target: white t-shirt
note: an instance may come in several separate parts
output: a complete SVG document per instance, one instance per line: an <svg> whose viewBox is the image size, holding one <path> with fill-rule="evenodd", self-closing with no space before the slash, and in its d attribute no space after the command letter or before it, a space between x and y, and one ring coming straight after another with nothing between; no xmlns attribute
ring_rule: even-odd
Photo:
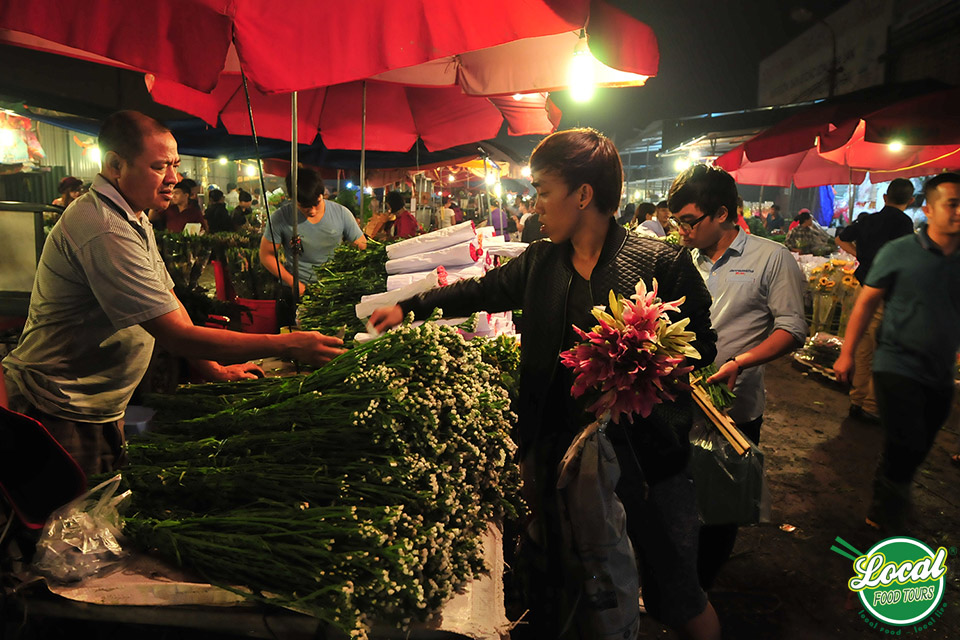
<svg viewBox="0 0 960 640"><path fill-rule="evenodd" d="M439 214L439 228L445 228L454 226L455 222L455 213L453 209L449 208L441 208Z"/></svg>

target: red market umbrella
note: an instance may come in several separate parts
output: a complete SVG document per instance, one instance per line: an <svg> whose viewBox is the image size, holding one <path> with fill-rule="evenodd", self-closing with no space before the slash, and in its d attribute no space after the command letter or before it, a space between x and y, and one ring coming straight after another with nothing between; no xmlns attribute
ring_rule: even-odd
<svg viewBox="0 0 960 640"><path fill-rule="evenodd" d="M789 186L791 181L800 188L832 184L860 184L868 171L873 182L889 181L894 178L929 174L943 168L953 168L960 159L960 124L956 115L956 90L932 91L928 83L914 83L890 87L872 88L821 102L787 119L721 156L715 163L733 174L739 183ZM903 146L895 150L886 144L897 139Z"/></svg>
<svg viewBox="0 0 960 640"><path fill-rule="evenodd" d="M255 88L266 93L297 91L369 78L385 72L445 59L525 39L575 32L585 28L593 56L612 67L648 76L656 73L658 58L656 40L650 28L599 0L426 0L367 0L349 3L319 0L172 0L148 3L132 3L127 0L32 0L0 3L0 30L8 30L3 39L11 43L142 70L208 93L217 86L223 73L238 73L242 67Z"/></svg>
<svg viewBox="0 0 960 640"><path fill-rule="evenodd" d="M874 87L818 102L750 139L741 145L746 156L752 163L810 150L816 146L818 139L828 137L845 140L852 136L861 117L902 100L931 90L929 83L910 83L901 85L886 85L882 87Z"/></svg>
<svg viewBox="0 0 960 640"><path fill-rule="evenodd" d="M853 134L839 146L837 140L829 141L820 140L817 151L822 159L849 167L855 167L871 173L871 182L885 182L898 177L909 177L927 175L945 170L953 170L960 169L960 144L904 144L898 141L888 143L867 141L865 137L867 126L867 122L861 119Z"/></svg>
<svg viewBox="0 0 960 640"><path fill-rule="evenodd" d="M363 82L358 81L298 93L297 132L299 143L311 144L319 133L325 146L330 149L361 149L380 151L407 151L420 137L429 150L433 151L495 137L506 119L511 135L546 134L556 130L561 113L544 94L537 93L514 97L473 97L465 95L459 87L415 87L377 81L366 81L366 132L362 132ZM148 77L148 88L157 102L197 116L214 126L221 121L229 133L250 135L251 131L247 103L238 77L225 78L211 95L162 79ZM290 140L290 96L251 91L251 102L258 136Z"/></svg>
<svg viewBox="0 0 960 640"><path fill-rule="evenodd" d="M799 188L805 188L833 184L861 184L866 176L865 171L854 171L846 167L823 158L813 149L753 162L747 158L742 144L716 159L715 164L729 172L739 184L789 187L793 183Z"/></svg>

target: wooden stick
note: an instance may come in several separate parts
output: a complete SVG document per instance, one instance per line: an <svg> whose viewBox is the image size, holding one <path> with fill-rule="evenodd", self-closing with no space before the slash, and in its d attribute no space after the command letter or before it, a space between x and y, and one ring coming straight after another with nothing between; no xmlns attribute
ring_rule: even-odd
<svg viewBox="0 0 960 640"><path fill-rule="evenodd" d="M693 398L697 404L708 418L734 448L739 455L743 455L749 450L751 446L730 418L716 408L700 385L694 384L693 389Z"/></svg>

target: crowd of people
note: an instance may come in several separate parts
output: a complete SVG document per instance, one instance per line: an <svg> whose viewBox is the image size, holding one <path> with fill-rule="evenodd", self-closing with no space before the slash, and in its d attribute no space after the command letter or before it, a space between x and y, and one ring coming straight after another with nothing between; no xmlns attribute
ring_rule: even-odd
<svg viewBox="0 0 960 640"><path fill-rule="evenodd" d="M805 281L789 247L748 232L742 220L743 202L732 177L721 169L699 163L678 175L663 202L637 205L628 221L617 220L624 171L613 142L593 129L573 129L546 136L530 157L535 204L520 200L514 212L492 201L489 222L500 234L543 235L516 258L480 277L439 288L376 311L370 321L378 331L398 325L409 312L422 319L440 306L449 317L522 308L524 321L516 431L525 500L529 508L514 566L527 619L513 634L534 638L593 637L603 593L583 599L583 571L558 534L583 516L558 506L557 464L584 425L592 421L585 398L572 397L573 374L558 364L558 353L580 341L573 327L590 330L594 306L606 304L611 291L629 298L639 280L651 289L656 280L662 300L685 299L674 319L687 318L700 367L715 362L719 370L708 380L725 384L737 394L728 415L752 442L761 442L765 403L763 365L797 348L807 335L802 293ZM211 378L227 380L261 374L247 360L267 356L289 357L320 366L343 351L341 339L309 331L275 335L239 334L193 325L176 296L151 232L154 222L174 231L192 223L215 231L241 222L243 191L211 192L206 216L196 202L196 183L178 178L177 142L166 127L141 113L126 111L110 115L99 134L104 167L86 194L73 196L75 183L66 183L67 208L43 248L22 339L2 363L10 407L38 419L90 475L113 470L124 462L123 413L144 373L155 341L172 353L207 361ZM960 175L943 173L924 185L926 224L916 233L899 217L913 195L902 183L892 182L882 211L860 219L839 238L860 258L862 287L835 370L840 380L853 380L851 413L875 411L887 434L867 523L891 534L904 531L912 479L949 412L960 332ZM634 425L610 423L607 431L622 472L615 491L625 512L624 532L632 542L646 610L686 638L719 639L721 626L706 594L733 548L738 525L724 522L701 528L688 465L694 406L689 392L681 392ZM295 196L272 212L260 244L261 263L289 288L314 281L314 269L342 242L365 248L367 238L350 210L324 197L323 182L315 171L301 170ZM404 238L420 229L399 191L390 191L377 231ZM799 213L792 234L798 246L811 234L809 211ZM613 603L628 618L639 615L639 601ZM454 203L441 207L440 226L456 222ZM774 208L765 222L772 231L788 225ZM659 241L675 231L682 246ZM873 389L863 376L872 367ZM621 222L644 230L630 233Z"/></svg>

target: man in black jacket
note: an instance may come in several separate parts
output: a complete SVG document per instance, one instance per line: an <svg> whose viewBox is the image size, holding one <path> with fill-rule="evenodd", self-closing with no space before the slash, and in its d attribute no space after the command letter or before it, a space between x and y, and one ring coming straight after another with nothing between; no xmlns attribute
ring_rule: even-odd
<svg viewBox="0 0 960 640"><path fill-rule="evenodd" d="M585 413L586 403L570 397L573 375L559 363L559 353L580 341L571 325L588 331L595 323L592 306L607 304L609 291L629 297L641 279L650 290L656 279L662 300L686 299L680 311L697 337L693 345L701 355L698 367L714 360L716 336L709 323L710 295L686 251L649 238L629 234L615 222L622 186L622 168L616 148L607 138L588 128L559 132L543 140L531 156L532 182L537 191L536 212L548 241L535 242L520 256L478 278L437 289L375 312L370 319L378 330L394 326L410 311L420 319L439 307L449 316L463 316L482 309L491 312L523 308L525 326L536 329L523 332L517 434L524 476L524 493L533 514L534 541L547 548L548 570L533 584L546 591L570 576L558 575L556 554L560 552L555 517L557 463L579 430L595 418ZM681 393L676 402L658 404L648 419L639 419L631 426L612 425L608 433L617 451L622 474L617 493L626 508L628 529L641 565L645 603L649 612L690 638L719 638L719 622L696 578L698 522L692 485L686 474L693 404L688 393ZM563 630L552 616L570 613L537 611L541 598L531 606L530 637L559 637Z"/></svg>
<svg viewBox="0 0 960 640"><path fill-rule="evenodd" d="M871 214L862 213L854 223L841 231L836 242L839 246L856 257L859 265L854 273L861 284L866 278L874 259L882 246L893 239L913 233L913 221L903 211L914 202L914 187L908 179L899 178L892 181L883 197L885 206L878 212ZM872 375L872 364L878 330L883 316L883 307L881 302L871 319L856 351L856 367L851 382L849 416L855 418L879 423L877 406Z"/></svg>

